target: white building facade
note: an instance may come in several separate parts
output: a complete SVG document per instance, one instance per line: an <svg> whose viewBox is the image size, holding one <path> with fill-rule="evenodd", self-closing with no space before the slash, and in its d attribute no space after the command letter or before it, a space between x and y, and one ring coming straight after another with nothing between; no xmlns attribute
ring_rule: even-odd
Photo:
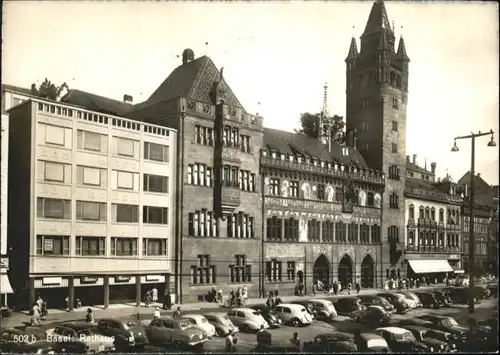
<svg viewBox="0 0 500 355"><path fill-rule="evenodd" d="M11 110L10 179L17 179L9 188L10 194L19 198L9 198L9 209L17 215L9 217L9 238L18 243L11 243L18 270L10 270L24 276L26 294L30 304L38 296L55 301L51 309L67 297L70 309L80 301L83 305L102 304L106 307L111 303L133 300L140 302L146 290L156 288L160 294L172 287L170 279L174 263L175 184L176 130L129 120L50 101L33 99ZM29 159L29 169L19 167L17 162ZM21 240L29 251L22 251Z"/></svg>

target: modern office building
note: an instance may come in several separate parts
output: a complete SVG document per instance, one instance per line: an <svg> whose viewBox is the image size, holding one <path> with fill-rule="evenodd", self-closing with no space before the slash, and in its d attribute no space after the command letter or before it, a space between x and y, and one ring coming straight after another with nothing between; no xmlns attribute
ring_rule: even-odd
<svg viewBox="0 0 500 355"><path fill-rule="evenodd" d="M175 205L176 130L134 121L54 101L31 98L9 111L9 147L8 244L10 248L10 277L19 300L29 300L30 305L38 294L51 302L50 308L63 306L68 296L70 309L79 298L84 305L93 304L109 306L109 302L140 301L145 289L157 288L161 293L166 288L170 288L174 265Z"/></svg>

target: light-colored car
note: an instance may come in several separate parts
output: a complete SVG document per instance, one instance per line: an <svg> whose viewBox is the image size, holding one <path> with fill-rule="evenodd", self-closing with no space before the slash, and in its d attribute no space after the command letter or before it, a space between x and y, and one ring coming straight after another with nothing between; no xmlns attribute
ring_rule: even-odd
<svg viewBox="0 0 500 355"><path fill-rule="evenodd" d="M314 298L309 300L317 314L317 317L323 318L330 319L337 317L337 312L332 302L328 300L320 299L314 299Z"/></svg>
<svg viewBox="0 0 500 355"><path fill-rule="evenodd" d="M402 296L404 300L412 309L414 309L418 308L418 304L417 303L413 298L402 292L395 292L398 294Z"/></svg>
<svg viewBox="0 0 500 355"><path fill-rule="evenodd" d="M216 335L219 337L224 337L230 334L233 334L239 331L239 328L235 326L225 313L208 313L203 315L215 328Z"/></svg>
<svg viewBox="0 0 500 355"><path fill-rule="evenodd" d="M206 332L207 336L210 338L214 336L215 336L216 332L215 326L211 324L204 315L192 314L188 314L186 315L182 315L182 318L187 320L192 324L196 326Z"/></svg>
<svg viewBox="0 0 500 355"><path fill-rule="evenodd" d="M232 321L232 323L238 327L240 331L258 331L268 329L269 325L258 311L250 308L236 308L231 310L227 313L227 317Z"/></svg>
<svg viewBox="0 0 500 355"><path fill-rule="evenodd" d="M115 338L99 334L97 329L94 325L84 322L67 322L53 329L47 330L47 339L55 345L59 349L55 349L61 352L63 351L71 353L93 352L97 353L99 352L115 350L114 339Z"/></svg>
<svg viewBox="0 0 500 355"><path fill-rule="evenodd" d="M422 308L423 306L422 302L421 301L417 295L413 292L403 291L405 292L399 292L402 294L415 301L417 308Z"/></svg>
<svg viewBox="0 0 500 355"><path fill-rule="evenodd" d="M386 353L391 352L386 340L380 336L376 334L370 333L360 333L359 339L357 343L358 347L358 351L365 353L365 352L370 353L376 352L377 353Z"/></svg>
<svg viewBox="0 0 500 355"><path fill-rule="evenodd" d="M296 327L302 325L308 325L312 323L313 319L309 313L303 305L293 304L288 303L278 304L274 309L279 318L283 321L284 324L289 324Z"/></svg>
<svg viewBox="0 0 500 355"><path fill-rule="evenodd" d="M193 347L197 346L200 347L209 340L207 334L201 329L194 325L189 321L185 319L173 319L168 317L166 318L153 319L150 324L145 327L146 333L151 344L166 346L170 346L172 345L178 348L185 346Z"/></svg>

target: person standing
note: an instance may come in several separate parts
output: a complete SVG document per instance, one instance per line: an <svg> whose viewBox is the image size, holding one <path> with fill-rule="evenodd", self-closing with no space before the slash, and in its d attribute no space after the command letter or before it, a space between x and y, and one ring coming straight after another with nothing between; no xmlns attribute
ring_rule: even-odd
<svg viewBox="0 0 500 355"><path fill-rule="evenodd" d="M174 319L182 317L181 316L181 308L179 307L176 308L178 309L174 312L173 317Z"/></svg>
<svg viewBox="0 0 500 355"><path fill-rule="evenodd" d="M158 290L155 286L151 291L152 297L152 302L156 303L157 301L158 303Z"/></svg>
<svg viewBox="0 0 500 355"><path fill-rule="evenodd" d="M86 318L86 322L89 323L94 324L95 321L93 312L91 308L88 308L87 311Z"/></svg>
<svg viewBox="0 0 500 355"><path fill-rule="evenodd" d="M223 304L224 300L223 297L224 299L223 291L221 287L220 287L218 291L218 302L222 304Z"/></svg>
<svg viewBox="0 0 500 355"><path fill-rule="evenodd" d="M301 342L298 336L298 333L294 331L293 336L290 340L291 343L297 348L300 353L301 350Z"/></svg>
<svg viewBox="0 0 500 355"><path fill-rule="evenodd" d="M339 289L337 281L335 281L333 285L333 291L335 295L337 295L339 291Z"/></svg>
<svg viewBox="0 0 500 355"><path fill-rule="evenodd" d="M356 284L356 286L355 284L357 294L361 293L360 292L360 285L358 281Z"/></svg>
<svg viewBox="0 0 500 355"><path fill-rule="evenodd" d="M171 295L169 290L166 290L164 296L163 305L163 309L167 309L170 310L172 306Z"/></svg>
<svg viewBox="0 0 500 355"><path fill-rule="evenodd" d="M145 301L145 306L148 307L150 306L151 300L151 292L149 291L146 292Z"/></svg>
<svg viewBox="0 0 500 355"><path fill-rule="evenodd" d="M232 335L231 333L227 335L225 343L225 351L226 353L230 353L234 352L234 340Z"/></svg>
<svg viewBox="0 0 500 355"><path fill-rule="evenodd" d="M153 313L153 317L154 321L155 319L159 319L160 317L160 311L159 307L156 307Z"/></svg>
<svg viewBox="0 0 500 355"><path fill-rule="evenodd" d="M273 309L275 305L274 302L274 300L271 294L270 293L266 302L266 306L270 309Z"/></svg>

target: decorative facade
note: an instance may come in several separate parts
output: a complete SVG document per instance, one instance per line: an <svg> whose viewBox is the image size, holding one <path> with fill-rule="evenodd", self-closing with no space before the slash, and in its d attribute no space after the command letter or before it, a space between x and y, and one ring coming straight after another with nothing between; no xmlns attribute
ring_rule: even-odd
<svg viewBox="0 0 500 355"><path fill-rule="evenodd" d="M314 282L321 281L326 288L336 281L345 286L359 282L364 289L381 285L381 228L381 203L385 177L381 172L369 169L360 154L351 146L341 146L333 142L331 148L315 139L297 134L264 128L264 144L261 154L261 177L263 185L263 219L265 234L263 263L265 272L263 281L265 292L277 290L285 294L293 294L301 283L310 293Z"/></svg>

